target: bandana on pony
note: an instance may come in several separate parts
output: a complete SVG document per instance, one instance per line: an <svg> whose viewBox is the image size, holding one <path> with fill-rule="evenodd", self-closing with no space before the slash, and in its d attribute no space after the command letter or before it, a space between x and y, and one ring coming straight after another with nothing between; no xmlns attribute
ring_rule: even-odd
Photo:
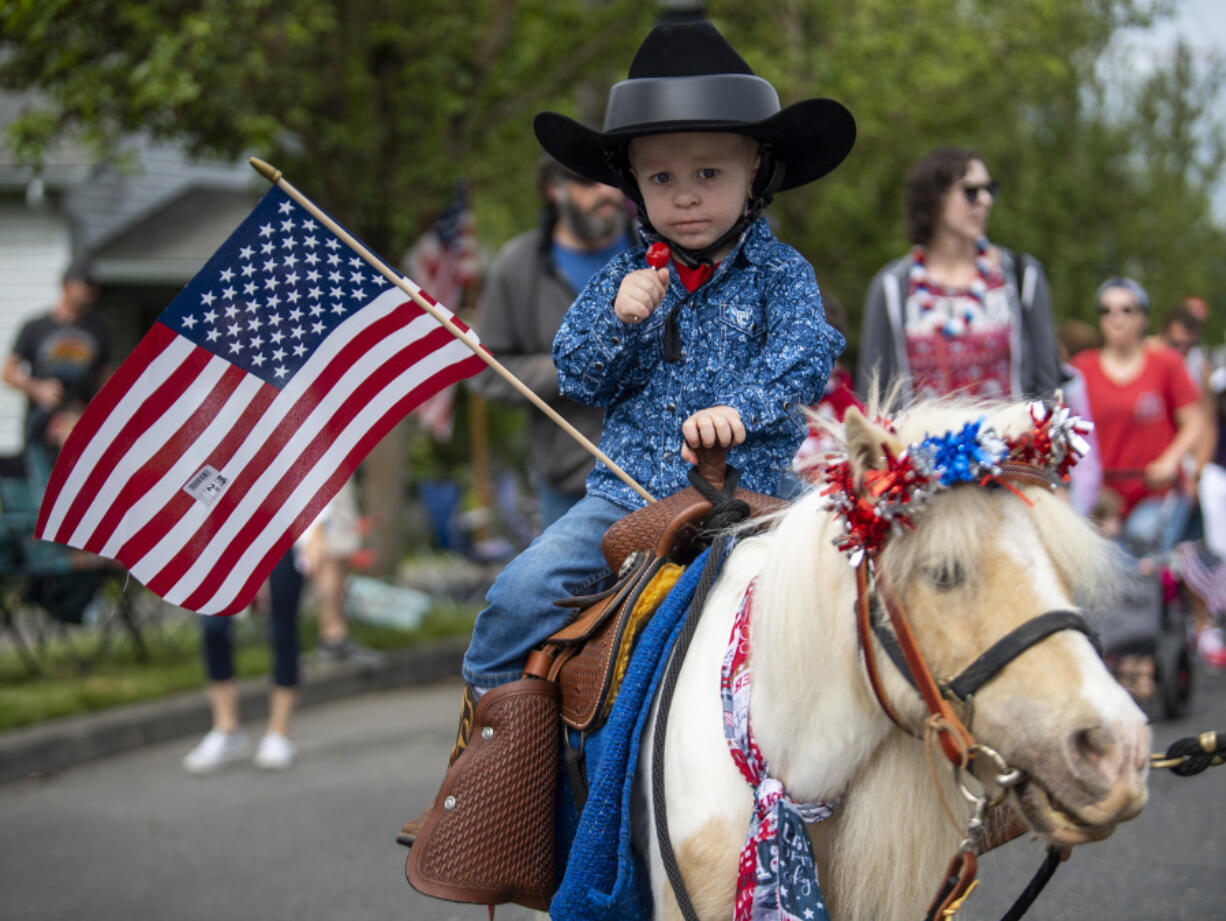
<svg viewBox="0 0 1226 921"><path fill-rule="evenodd" d="M921 443L910 445L896 456L885 446L885 469L868 471L862 489L857 489L855 474L847 457L834 457L825 472L830 507L843 521L844 531L835 544L857 562L863 553L877 554L897 527L915 528L914 518L937 493L966 482L984 485L1000 481L1005 463L1018 463L1046 470L1066 482L1069 470L1090 450L1086 437L1094 426L1069 411L1062 403L1051 408L1040 402L1032 402L1028 408L1033 427L1017 436L1003 437L990 427L984 428L984 417L965 424L959 431L926 437Z"/></svg>
<svg viewBox="0 0 1226 921"><path fill-rule="evenodd" d="M749 664L749 627L756 582L749 585L737 614L721 671L721 693L724 716L724 731L734 763L754 791L754 809L739 862L733 921L830 921L817 877L817 868L806 826L832 816L841 802L795 803L777 778L772 777L769 766L757 744L750 725L751 670Z"/></svg>

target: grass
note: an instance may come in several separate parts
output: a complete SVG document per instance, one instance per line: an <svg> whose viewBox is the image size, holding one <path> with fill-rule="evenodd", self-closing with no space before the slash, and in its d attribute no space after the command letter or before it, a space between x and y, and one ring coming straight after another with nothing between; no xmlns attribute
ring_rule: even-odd
<svg viewBox="0 0 1226 921"><path fill-rule="evenodd" d="M156 699L177 693L204 689L205 682L198 630L191 614L147 626L143 631L151 661L140 662L135 645L122 630L114 630L109 642L99 651L99 631L70 627L68 635L49 640L40 653L41 673L32 676L11 645L0 649L0 732L42 721ZM403 648L470 633L477 606L438 600L417 629L408 631L350 621L351 636L361 644L382 651ZM247 617L236 623L236 668L239 678L267 675L271 666L265 619ZM308 608L302 612L300 631L304 653L314 646L316 631L315 612Z"/></svg>

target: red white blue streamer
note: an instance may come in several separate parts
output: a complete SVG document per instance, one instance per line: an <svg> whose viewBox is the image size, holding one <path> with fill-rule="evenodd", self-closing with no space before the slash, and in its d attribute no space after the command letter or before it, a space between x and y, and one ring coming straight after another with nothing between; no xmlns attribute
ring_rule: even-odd
<svg viewBox="0 0 1226 921"><path fill-rule="evenodd" d="M1004 438L978 418L956 431L927 436L923 441L909 446L896 456L884 444L885 468L865 471L861 486L847 456L833 456L826 467L826 494L831 508L843 521L844 528L836 544L856 562L862 553L876 554L898 527L915 528L914 518L937 493L967 482L987 486L1001 477L1004 463L1019 463L1051 471L1058 479L1067 481L1068 471L1090 450L1085 437L1094 427L1061 404L1051 407L1035 401L1028 406L1033 427L1018 435Z"/></svg>
<svg viewBox="0 0 1226 921"><path fill-rule="evenodd" d="M734 921L830 921L817 877L817 869L806 824L820 821L834 814L840 802L796 803L771 771L755 740L750 723L751 670L749 663L749 623L752 611L756 580L747 590L736 617L721 671L721 693L724 715L724 730L733 760L754 791L754 808L739 864Z"/></svg>

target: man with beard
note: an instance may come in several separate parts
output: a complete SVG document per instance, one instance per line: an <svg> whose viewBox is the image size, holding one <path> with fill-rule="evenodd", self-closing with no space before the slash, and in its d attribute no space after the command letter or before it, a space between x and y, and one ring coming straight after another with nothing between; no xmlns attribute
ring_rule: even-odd
<svg viewBox="0 0 1226 921"><path fill-rule="evenodd" d="M564 315L590 277L630 243L625 199L618 189L583 178L546 155L537 164L537 183L544 205L540 226L508 241L499 251L486 277L478 310L481 342L515 375L594 443L600 440L604 410L579 404L561 396L552 356L553 341ZM584 495L586 477L593 465L593 457L542 413L532 412L529 417L530 467L544 528L548 526ZM522 396L500 376L488 370L471 383L487 399L526 405Z"/></svg>

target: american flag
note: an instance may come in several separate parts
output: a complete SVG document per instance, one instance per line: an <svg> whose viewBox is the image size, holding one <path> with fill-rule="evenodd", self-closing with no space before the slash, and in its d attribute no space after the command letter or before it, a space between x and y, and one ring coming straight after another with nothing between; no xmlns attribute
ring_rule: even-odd
<svg viewBox="0 0 1226 921"><path fill-rule="evenodd" d="M478 272L478 253L467 184L462 180L457 183L453 199L431 228L417 241L405 256L405 267L409 274L432 292L444 303L460 305L465 286L476 280ZM454 412L455 387L447 387L426 401L414 412L414 417L438 442L447 441L451 435Z"/></svg>
<svg viewBox="0 0 1226 921"><path fill-rule="evenodd" d="M232 614L244 609L277 561L331 499L381 437L426 397L486 367L479 357L276 186L170 305L85 411L57 459L40 512L36 536L116 559L154 592L170 602L201 613ZM475 345L477 336L453 321Z"/></svg>

